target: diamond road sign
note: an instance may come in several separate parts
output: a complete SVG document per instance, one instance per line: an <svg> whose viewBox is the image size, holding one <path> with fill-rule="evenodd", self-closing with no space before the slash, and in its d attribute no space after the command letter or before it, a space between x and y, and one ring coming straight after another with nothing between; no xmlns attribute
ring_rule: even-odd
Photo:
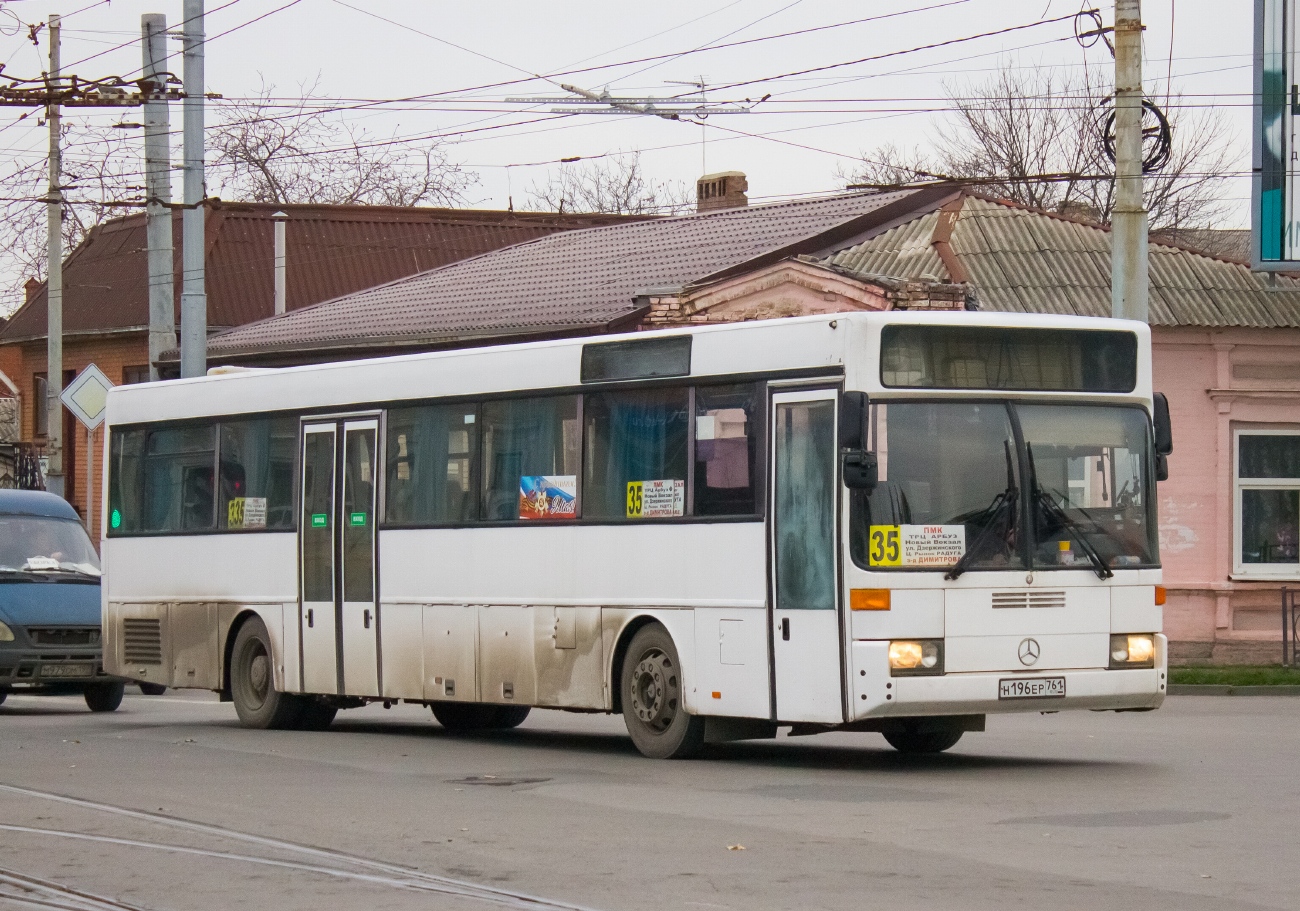
<svg viewBox="0 0 1300 911"><path fill-rule="evenodd" d="M98 367L91 363L64 389L60 397L62 402L84 426L91 430L95 429L104 421L107 391L115 386Z"/></svg>

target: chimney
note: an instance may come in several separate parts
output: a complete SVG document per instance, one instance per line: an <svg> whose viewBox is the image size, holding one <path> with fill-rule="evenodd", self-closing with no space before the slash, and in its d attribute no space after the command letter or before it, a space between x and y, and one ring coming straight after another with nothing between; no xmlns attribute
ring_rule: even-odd
<svg viewBox="0 0 1300 911"><path fill-rule="evenodd" d="M30 302L35 296L43 284L33 277L26 280L24 285L25 295L25 301Z"/></svg>
<svg viewBox="0 0 1300 911"><path fill-rule="evenodd" d="M272 217L274 224L274 314L279 315L286 313L287 296L286 277L286 223L288 216L284 211L277 211Z"/></svg>
<svg viewBox="0 0 1300 911"><path fill-rule="evenodd" d="M742 171L730 171L704 175L697 180L697 213L710 210L743 207L749 205L746 193L748 186L746 176Z"/></svg>

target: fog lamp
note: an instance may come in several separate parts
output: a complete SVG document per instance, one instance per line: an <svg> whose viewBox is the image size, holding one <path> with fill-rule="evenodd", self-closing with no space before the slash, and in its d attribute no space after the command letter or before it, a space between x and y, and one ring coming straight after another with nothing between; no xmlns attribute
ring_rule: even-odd
<svg viewBox="0 0 1300 911"><path fill-rule="evenodd" d="M0 642L10 642L15 640L15 637L12 631L4 622L0 621Z"/></svg>
<svg viewBox="0 0 1300 911"><path fill-rule="evenodd" d="M890 642L889 651L889 663L892 676L943 674L943 659L942 640L900 640Z"/></svg>
<svg viewBox="0 0 1300 911"><path fill-rule="evenodd" d="M1129 667L1150 667L1154 666L1155 649L1154 636L1147 634L1117 634L1110 637L1110 668Z"/></svg>

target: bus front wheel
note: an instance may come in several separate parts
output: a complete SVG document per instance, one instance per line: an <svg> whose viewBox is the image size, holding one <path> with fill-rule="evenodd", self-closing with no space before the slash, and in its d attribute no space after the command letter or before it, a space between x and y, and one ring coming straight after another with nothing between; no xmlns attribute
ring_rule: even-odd
<svg viewBox="0 0 1300 911"><path fill-rule="evenodd" d="M293 729L300 719L303 704L297 697L275 690L271 639L261 618L251 617L240 628L233 645L230 670L231 697L241 723L247 727L265 729Z"/></svg>
<svg viewBox="0 0 1300 911"><path fill-rule="evenodd" d="M917 730L899 729L884 732L884 736L888 743L900 752L907 754L937 754L954 746L962 738L963 730Z"/></svg>
<svg viewBox="0 0 1300 911"><path fill-rule="evenodd" d="M683 697L685 687L679 659L672 638L664 627L653 623L639 630L631 640L621 670L621 701L626 727L637 749L646 757L664 759L691 758L704 748L705 718L686 713Z"/></svg>

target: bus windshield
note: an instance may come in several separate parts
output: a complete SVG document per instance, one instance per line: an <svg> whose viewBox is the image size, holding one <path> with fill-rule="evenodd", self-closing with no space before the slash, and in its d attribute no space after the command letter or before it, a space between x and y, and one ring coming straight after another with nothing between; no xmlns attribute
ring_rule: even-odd
<svg viewBox="0 0 1300 911"><path fill-rule="evenodd" d="M872 405L871 440L879 461L879 483L873 491L853 491L850 525L852 559L866 569L978 570L1092 568L1105 577L1113 568L1155 565L1158 559L1151 492L1150 445L1146 415L1140 408L1096 405L1031 405L1002 402L903 402Z"/></svg>

